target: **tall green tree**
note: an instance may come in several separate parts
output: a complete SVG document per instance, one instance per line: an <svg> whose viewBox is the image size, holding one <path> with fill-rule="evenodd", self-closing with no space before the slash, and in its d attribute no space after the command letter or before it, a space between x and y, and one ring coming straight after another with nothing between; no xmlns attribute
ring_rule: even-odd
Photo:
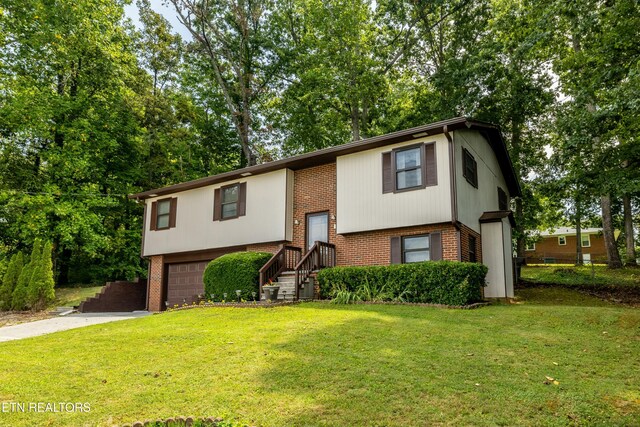
<svg viewBox="0 0 640 427"><path fill-rule="evenodd" d="M9 247L23 247L33 243L35 236L44 236L54 242L57 272L61 285L76 280L103 280L113 274L118 277L131 274L129 266L115 260L116 264L106 265L112 252L138 253L141 208L125 197L140 183L142 157L140 120L143 109L136 94L147 81L145 71L138 67L133 43L124 24L122 2L106 0L84 0L53 5L44 0L10 1L3 3L4 18L0 22L0 32L7 35L0 51L0 61L4 66L0 84L4 89L0 94L0 194L0 237ZM69 276L75 271L88 273L81 278ZM138 262L136 274L144 271Z"/></svg>

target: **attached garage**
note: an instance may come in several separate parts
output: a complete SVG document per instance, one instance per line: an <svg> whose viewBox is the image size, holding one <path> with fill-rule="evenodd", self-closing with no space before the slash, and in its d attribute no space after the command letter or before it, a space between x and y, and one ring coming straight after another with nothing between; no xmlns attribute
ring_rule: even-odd
<svg viewBox="0 0 640 427"><path fill-rule="evenodd" d="M204 293L203 274L209 261L201 261L197 262L170 264L167 267L167 300L170 308L176 304L181 305L185 302L189 304L197 300L197 296Z"/></svg>
<svg viewBox="0 0 640 427"><path fill-rule="evenodd" d="M247 247L234 247L232 248L187 253L169 254L164 256L164 274L162 298L162 307L167 303L169 308L175 305L190 304L198 300L198 296L204 294L204 289L203 276L206 268L209 262L227 253L242 251Z"/></svg>

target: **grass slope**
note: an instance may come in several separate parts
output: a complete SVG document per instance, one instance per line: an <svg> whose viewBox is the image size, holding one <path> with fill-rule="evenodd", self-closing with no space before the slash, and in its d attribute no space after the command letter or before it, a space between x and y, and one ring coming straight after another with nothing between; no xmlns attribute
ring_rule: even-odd
<svg viewBox="0 0 640 427"><path fill-rule="evenodd" d="M571 266L548 265L544 266L527 266L522 268L521 274L521 278L529 282L539 284L556 284L569 286L592 287L597 287L605 285L630 287L640 289L640 268L609 269L604 265Z"/></svg>
<svg viewBox="0 0 640 427"><path fill-rule="evenodd" d="M588 297L564 289L563 305L553 305L527 290L520 304L493 306L476 310L450 310L403 306L340 306L318 303L272 309L195 309L79 329L31 339L0 344L0 401L90 402L91 413L59 414L0 413L0 425L109 425L180 415L226 416L257 426L327 425L376 426L441 424L456 425L561 425L573 424L634 425L640 424L640 311L599 302L589 306ZM544 385L545 375L559 380L559 385Z"/></svg>

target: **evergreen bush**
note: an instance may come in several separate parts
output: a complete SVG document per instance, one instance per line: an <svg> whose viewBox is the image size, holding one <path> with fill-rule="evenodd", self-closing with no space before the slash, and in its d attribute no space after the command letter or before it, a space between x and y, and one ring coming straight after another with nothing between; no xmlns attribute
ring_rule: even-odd
<svg viewBox="0 0 640 427"><path fill-rule="evenodd" d="M465 305L482 300L482 289L485 285L487 268L484 264L446 261L437 261L385 266L337 267L320 270L318 276L321 296L325 298L338 298L338 301L353 301L357 300L374 301L399 301L453 305ZM349 293L354 293L348 298L344 297Z"/></svg>
<svg viewBox="0 0 640 427"><path fill-rule="evenodd" d="M0 283L0 310L10 310L11 306L12 294L16 286L19 277L23 268L24 258L22 252L13 255L8 265L2 280Z"/></svg>
<svg viewBox="0 0 640 427"><path fill-rule="evenodd" d="M34 266L32 266L33 272L31 276L27 292L27 304L31 309L36 311L44 309L55 299L55 295L53 273L53 268L51 256L52 254L52 246L51 242L45 242Z"/></svg>
<svg viewBox="0 0 640 427"><path fill-rule="evenodd" d="M222 299L224 293L227 293L227 300L233 300L237 298L236 294L236 290L241 290L241 297L248 300L252 298L251 293L259 291L259 270L274 254L263 252L237 252L224 255L210 262L205 270L203 279L207 298L212 294L216 295L216 299Z"/></svg>
<svg viewBox="0 0 640 427"><path fill-rule="evenodd" d="M24 310L27 306L27 294L32 275L33 275L34 268L42 254L42 243L40 239L36 239L34 243L29 262L24 266L18 278L18 281L12 294L11 305L12 310Z"/></svg>

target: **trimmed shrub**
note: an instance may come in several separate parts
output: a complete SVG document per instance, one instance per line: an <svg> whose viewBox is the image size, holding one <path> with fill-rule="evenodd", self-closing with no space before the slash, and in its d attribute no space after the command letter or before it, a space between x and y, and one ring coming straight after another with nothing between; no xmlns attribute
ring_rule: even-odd
<svg viewBox="0 0 640 427"><path fill-rule="evenodd" d="M43 246L42 251L36 263L33 267L33 271L27 291L27 305L34 310L41 310L47 307L55 298L52 258L52 246L51 242L45 242Z"/></svg>
<svg viewBox="0 0 640 427"><path fill-rule="evenodd" d="M274 254L263 252L237 252L224 255L210 262L205 270L203 279L207 298L212 294L216 295L216 299L222 299L224 293L227 293L227 300L233 300L237 299L236 290L242 290L241 297L248 300L252 298L251 293L259 291L259 270Z"/></svg>
<svg viewBox="0 0 640 427"><path fill-rule="evenodd" d="M0 310L9 310L11 307L12 294L14 290L23 267L24 258L22 252L13 255L8 265L0 285Z"/></svg>
<svg viewBox="0 0 640 427"><path fill-rule="evenodd" d="M465 305L482 300L481 288L485 285L485 278L488 270L484 264L447 261L437 261L385 266L337 267L320 270L317 274L322 298L336 298L340 301L398 301L455 305ZM347 293L354 294L346 299Z"/></svg>
<svg viewBox="0 0 640 427"><path fill-rule="evenodd" d="M31 253L30 260L23 268L20 274L15 288L12 294L11 307L14 310L24 310L27 306L27 295L28 289L35 266L37 266L39 260L42 254L42 240L36 239Z"/></svg>

